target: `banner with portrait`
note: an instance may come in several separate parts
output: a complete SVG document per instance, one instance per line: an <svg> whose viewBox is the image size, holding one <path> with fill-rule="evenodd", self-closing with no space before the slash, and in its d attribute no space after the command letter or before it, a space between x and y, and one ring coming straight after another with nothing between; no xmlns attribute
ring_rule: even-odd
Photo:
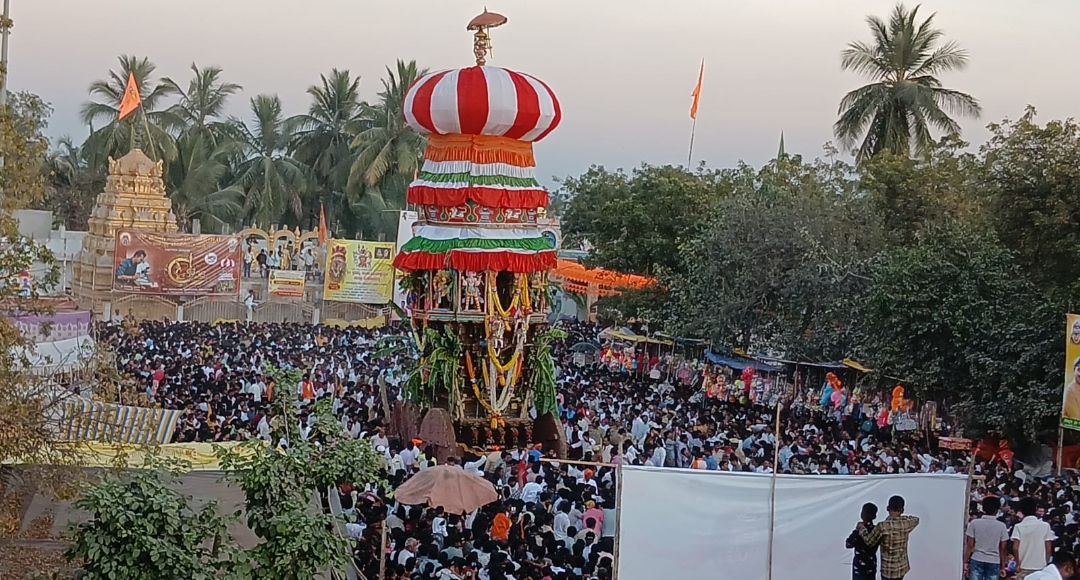
<svg viewBox="0 0 1080 580"><path fill-rule="evenodd" d="M305 288L306 276L307 272L302 270L297 271L293 270L283 270L275 269L269 271L268 288L268 293L273 296L292 297L303 297Z"/></svg>
<svg viewBox="0 0 1080 580"><path fill-rule="evenodd" d="M395 248L395 242L375 242L331 239L328 243L325 271L324 299L330 301L371 304L385 304L393 300L394 273L393 262Z"/></svg>
<svg viewBox="0 0 1080 580"><path fill-rule="evenodd" d="M1074 314L1067 314L1065 354L1065 384L1063 394L1062 407L1061 426L1072 429L1080 429L1080 315Z"/></svg>
<svg viewBox="0 0 1080 580"><path fill-rule="evenodd" d="M117 230L114 257L113 290L126 293L180 296L236 296L239 292L240 240L238 236L206 235L143 232L128 230Z"/></svg>

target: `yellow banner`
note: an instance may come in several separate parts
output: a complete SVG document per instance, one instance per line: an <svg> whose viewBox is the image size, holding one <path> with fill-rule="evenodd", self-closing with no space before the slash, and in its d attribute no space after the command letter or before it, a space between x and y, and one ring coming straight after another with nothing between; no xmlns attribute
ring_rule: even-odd
<svg viewBox="0 0 1080 580"><path fill-rule="evenodd" d="M282 270L274 269L269 271L268 288L268 294L276 296L293 297L303 297L305 288L306 276L306 271Z"/></svg>
<svg viewBox="0 0 1080 580"><path fill-rule="evenodd" d="M1072 314L1067 314L1065 357L1065 384L1063 395L1061 425L1066 428L1080 429L1080 315Z"/></svg>
<svg viewBox="0 0 1080 580"><path fill-rule="evenodd" d="M394 273L393 262L395 247L394 242L374 242L332 239L328 241L327 260L325 271L324 299L330 301L372 304L386 304L393 299Z"/></svg>
<svg viewBox="0 0 1080 580"><path fill-rule="evenodd" d="M146 466L145 460L148 454L152 453L161 458L182 460L190 464L190 471L221 471L221 465L214 451L215 446L230 450L235 449L239 442L226 442L218 444L204 443L183 443L159 445L141 445L88 442L68 442L76 464L83 467L102 468L142 468ZM19 464L20 460L8 460L9 463Z"/></svg>

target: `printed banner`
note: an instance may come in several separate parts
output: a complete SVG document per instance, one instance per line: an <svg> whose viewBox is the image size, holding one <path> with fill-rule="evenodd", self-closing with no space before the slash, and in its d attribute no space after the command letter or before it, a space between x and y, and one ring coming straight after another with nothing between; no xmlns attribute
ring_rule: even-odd
<svg viewBox="0 0 1080 580"><path fill-rule="evenodd" d="M393 297L394 276L393 259L396 245L392 242L374 242L332 239L328 241L327 262L325 272L324 300L343 302L371 304L387 304Z"/></svg>
<svg viewBox="0 0 1080 580"><path fill-rule="evenodd" d="M972 449L972 441L966 438L944 437L939 437L938 442L939 448L948 450L969 451Z"/></svg>
<svg viewBox="0 0 1080 580"><path fill-rule="evenodd" d="M29 340L37 344L81 337L90 337L91 315L89 311L75 311L71 312L59 311L54 313L28 313L22 312L12 313L7 316L13 325Z"/></svg>
<svg viewBox="0 0 1080 580"><path fill-rule="evenodd" d="M113 290L128 293L166 295L204 296L209 295L238 295L239 285L240 240L238 236L167 234L118 230L115 245Z"/></svg>
<svg viewBox="0 0 1080 580"><path fill-rule="evenodd" d="M1063 394L1061 425L1067 428L1080 430L1080 315L1074 314L1067 314L1065 354L1065 384Z"/></svg>
<svg viewBox="0 0 1080 580"><path fill-rule="evenodd" d="M306 276L306 271L282 270L269 270L268 294L276 296L293 297L303 297L305 288Z"/></svg>
<svg viewBox="0 0 1080 580"><path fill-rule="evenodd" d="M414 211L400 211L399 218L396 243L398 251L406 243L413 238L415 234L416 224L418 220L418 213ZM397 283L403 276L402 271L396 271L396 280L394 286L394 302L404 311L408 311L406 293ZM395 321L399 319L395 310L391 314L391 318Z"/></svg>

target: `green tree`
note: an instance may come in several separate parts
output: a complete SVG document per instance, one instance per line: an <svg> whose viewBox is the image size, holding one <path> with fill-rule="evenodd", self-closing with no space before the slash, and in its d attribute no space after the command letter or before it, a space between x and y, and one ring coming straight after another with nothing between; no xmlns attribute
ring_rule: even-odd
<svg viewBox="0 0 1080 580"><path fill-rule="evenodd" d="M248 525L262 541L244 554L251 578L261 580L313 580L330 568L343 574L350 558L350 541L337 534L335 517L325 513L312 514L310 508L317 492L345 483L358 484L381 482L382 463L368 442L350 437L332 413L332 402L328 399L319 400L312 411L317 420L307 441L296 433L297 417L294 400L280 396L275 402L275 418L272 424L272 439L286 438L290 445L283 452L254 439L231 451L219 450L223 467L244 492ZM300 374L296 369L271 369L269 373L279 385L296 384Z"/></svg>
<svg viewBox="0 0 1080 580"><path fill-rule="evenodd" d="M593 166L580 177L564 179L560 184L561 195L568 199L563 226L570 243L588 243L592 249L589 256L589 264L626 273L655 275L660 267L672 270L678 268L680 246L703 229L717 201L732 187L731 180L715 172L692 173L680 167L643 165L629 174L622 171L611 172L600 166Z"/></svg>
<svg viewBox="0 0 1080 580"><path fill-rule="evenodd" d="M673 332L683 335L708 337L719 347L746 349L772 348L792 356L839 358L846 357L858 342L851 315L852 298L863 288L870 261L880 245L879 230L865 200L852 193L852 185L843 167L823 162L804 164L799 156L787 156L755 173L742 172L732 193L719 201L705 231L681 244L676 253L680 264L661 275L660 284L670 290L672 300L652 319L665 321Z"/></svg>
<svg viewBox="0 0 1080 580"><path fill-rule="evenodd" d="M330 398L321 400L310 409L316 421L306 440L295 431L298 420L295 400L279 396L273 405L272 440L287 439L288 447L277 447L255 438L233 447L216 449L227 479L236 483L244 493L246 523L261 541L250 549L241 549L226 532L227 519L220 517L213 504L196 509L189 498L175 491L173 478L184 466L153 463L143 470L128 470L85 485L77 506L91 513L90 520L74 529L69 557L81 563L83 572L90 580L110 578L147 580L193 578L233 580L314 580L334 569L342 578L351 558L352 542L337 532L338 519L316 508L318 494L342 484L382 484L383 463L367 441L352 438L334 417ZM280 385L295 384L303 372L296 369L268 368L268 374Z"/></svg>
<svg viewBox="0 0 1080 580"><path fill-rule="evenodd" d="M932 145L931 129L960 134L960 126L950 115L980 116L981 108L975 97L944 87L938 77L944 73L965 68L968 61L968 53L953 41L942 43L944 33L933 26L934 14L919 23L917 19L919 5L910 10L898 3L887 22L875 16L866 17L873 37L871 42L853 41L842 53L841 67L868 77L872 82L846 94L841 101L834 133L844 148L857 148L856 157L861 162L883 151L906 155L925 152Z"/></svg>
<svg viewBox="0 0 1080 580"><path fill-rule="evenodd" d="M85 102L81 110L83 121L91 127L91 133L83 145L90 167L104 166L108 157L118 158L130 151L132 143L144 149L150 157L170 161L176 158L176 148L170 130L182 126L182 121L165 104L166 99L175 94L175 86L166 82L158 82L155 76L157 66L147 58L121 55L118 59L120 65L118 69L110 72L107 79L93 82L89 88L89 94L98 99ZM134 75L142 100L141 109L122 119L118 119L120 105L130 73ZM106 124L95 129L95 123L102 121Z"/></svg>
<svg viewBox="0 0 1080 580"><path fill-rule="evenodd" d="M106 473L99 481L84 484L82 492L74 506L90 514L89 520L72 528L69 533L72 542L65 556L81 563L82 578L86 580L205 580L224 577L230 566L228 556L234 549L226 530L226 520L218 514L217 502L211 501L198 508L192 507L192 498L177 491L177 478L184 467L179 465L148 465L147 468Z"/></svg>
<svg viewBox="0 0 1080 580"><path fill-rule="evenodd" d="M891 376L899 377L921 397L953 403L973 435L992 433L1028 441L1037 440L1053 432L1060 407L1063 349L1061 311L1044 297L1021 272L1013 256L992 233L951 223L926 230L912 247L894 247L884 253L875 265L860 308L860 319L864 330L863 357Z"/></svg>
<svg viewBox="0 0 1080 580"><path fill-rule="evenodd" d="M44 134L52 108L36 95L26 92L10 93L7 105L0 113L0 157L3 161L0 183L4 207L8 210L26 208L44 198L44 178L41 170L48 148L48 141Z"/></svg>
<svg viewBox="0 0 1080 580"><path fill-rule="evenodd" d="M51 311L38 298L55 287L59 277L59 269L52 254L46 247L20 235L16 223L7 207L0 207L0 268L5 274L5 283L0 284L0 383L6 386L0 390L0 540L10 540L18 535L28 502L36 493L48 496L61 495L82 473L75 469L76 457L71 448L58 440L55 418L63 413L68 396L65 390L56 388L59 377L43 376L31 372L38 359L34 351L34 340L14 325L15 316L21 313L47 314ZM21 546L17 549L5 541L7 548L0 551L0 568L5 576L16 578L60 563L51 554L34 546ZM32 270L35 274L32 288L28 293L23 290L17 273Z"/></svg>
<svg viewBox="0 0 1080 580"><path fill-rule="evenodd" d="M315 186L312 191L309 214L314 217L320 202L326 205L329 216L337 216L347 209L344 196L352 166L356 156L351 145L353 141L370 123L365 114L369 106L359 98L360 78L351 76L348 70L333 69L329 76L320 75L320 84L309 87L307 91L312 100L307 113L291 119L293 139L291 149L296 159L311 168Z"/></svg>
<svg viewBox="0 0 1080 580"><path fill-rule="evenodd" d="M200 69L196 63L191 64L192 77L185 89L177 82L168 77L162 79L161 86L166 87L169 92L179 96L179 102L170 107L169 111L181 124L181 135L189 135L195 134L207 140L207 145L214 148L233 140L232 124L225 122L225 108L230 97L241 91L243 87L239 84L227 82L222 79L223 71L220 67L212 66Z"/></svg>
<svg viewBox="0 0 1080 580"><path fill-rule="evenodd" d="M189 229L193 219L198 219L206 232L223 232L228 225L239 225L244 214L244 190L238 185L225 185L230 173L230 161L241 150L238 143L226 140L217 145L213 145L213 137L205 133L193 131L182 134L177 140L177 156L170 167L168 193L173 205L173 210L182 229Z"/></svg>
<svg viewBox="0 0 1080 580"><path fill-rule="evenodd" d="M382 79L383 89L378 95L378 104L365 108L364 114L370 125L356 136L352 144L357 153L351 168L348 183L352 212L360 217L360 222L369 233L391 235L396 231L397 218L387 211L404 209L408 184L419 169L426 143L425 138L407 125L404 116L404 103L408 88L418 79L428 73L427 69L418 69L415 61L406 62L399 60L395 71L387 67L387 78Z"/></svg>
<svg viewBox="0 0 1080 580"><path fill-rule="evenodd" d="M259 95L251 99L252 125L239 124L237 128L243 152L244 160L237 169L238 178L236 183L246 194L245 212L254 222L265 227L274 224L298 225L303 214L302 199L303 193L308 184L305 166L287 154L292 137L288 131L289 127L283 117L280 99L275 95Z"/></svg>
<svg viewBox="0 0 1080 580"><path fill-rule="evenodd" d="M975 155L963 151L969 144L953 136L949 136L930 144L926 152L918 156L898 155L886 150L866 161L859 167L860 187L868 195L876 214L880 216L886 229L897 243L909 243L924 229L950 220L974 223L985 219L981 195L977 193L982 165Z"/></svg>
<svg viewBox="0 0 1080 580"><path fill-rule="evenodd" d="M1029 107L1021 118L990 125L991 137L980 150L985 160L985 172L978 186L987 196L994 225L1005 245L1016 253L1023 268L1044 290L1061 299L1072 309L1080 307L1080 283L1072 271L1080 258L1080 217L1075 210L1080 204L1080 127L1073 120L1053 121L1041 126L1035 121L1036 111Z"/></svg>
<svg viewBox="0 0 1080 580"><path fill-rule="evenodd" d="M85 155L80 147L74 144L70 137L65 136L58 139L56 149L49 152L44 166L45 178L45 197L36 204L36 209L53 211L55 222L75 231L82 231L87 229L87 220L93 208L97 193L101 190L104 184L104 177L101 171L94 171L88 166Z"/></svg>

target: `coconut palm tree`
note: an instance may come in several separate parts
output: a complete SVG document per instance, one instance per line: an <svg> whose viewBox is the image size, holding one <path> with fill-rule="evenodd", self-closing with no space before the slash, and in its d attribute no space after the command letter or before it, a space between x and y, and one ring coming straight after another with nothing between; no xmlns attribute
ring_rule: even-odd
<svg viewBox="0 0 1080 580"><path fill-rule="evenodd" d="M204 231L221 233L230 225L239 224L244 214L244 191L238 184L224 186L230 170L229 160L240 153L240 143L227 139L216 145L210 135L193 130L182 134L177 140L178 155L171 165L168 190L174 212L181 227L185 229L190 228L192 220L198 218Z"/></svg>
<svg viewBox="0 0 1080 580"><path fill-rule="evenodd" d="M166 83L158 83L155 77L156 65L144 57L121 55L118 59L120 64L119 69L110 71L108 79L94 81L89 88L89 94L98 99L85 102L81 109L82 119L91 127L91 133L83 146L89 163L92 167L103 166L108 156L119 157L130 151L133 142L144 149L153 158L170 161L176 157L176 148L170 130L180 126L180 122L170 110L163 110L166 99L174 93L174 87ZM129 73L133 73L142 98L142 104L139 110L119 121L119 108L126 86ZM104 121L104 125L95 130L95 123Z"/></svg>
<svg viewBox="0 0 1080 580"><path fill-rule="evenodd" d="M405 209L405 188L419 167L426 141L423 137L405 123L403 110L406 92L416 80L427 73L427 69L419 70L415 61L405 62L398 60L395 72L387 66L387 78L382 80L383 90L378 94L379 100L377 105L367 107L365 113L372 125L357 135L352 144L357 153L350 171L348 189L353 210L363 214L370 229L392 231L396 226L396 219L387 219L384 210Z"/></svg>
<svg viewBox="0 0 1080 580"><path fill-rule="evenodd" d="M355 155L351 147L352 140L370 124L364 115L368 105L359 98L360 77L353 78L348 70L333 69L329 76L320 74L320 84L309 87L307 91L312 100L307 113L290 118L289 123L293 138L291 149L294 158L311 168L313 183L307 203L310 217L314 218L320 203L327 205L331 217L340 215L340 205Z"/></svg>
<svg viewBox="0 0 1080 580"><path fill-rule="evenodd" d="M162 84L179 96L179 102L171 107L170 111L183 125L182 133L196 132L210 139L210 146L217 146L227 138L228 124L224 122L225 114L224 110L229 98L242 90L242 85L222 81L223 70L219 67L213 66L200 69L196 63L192 63L190 68L193 74L185 89L180 84L168 77L162 78Z"/></svg>
<svg viewBox="0 0 1080 580"><path fill-rule="evenodd" d="M292 138L282 114L281 102L277 95L262 95L251 98L252 125L235 122L244 160L237 169L238 180L234 183L245 192L246 199L245 208L247 215L260 225L283 224L297 225L303 215L302 195L307 186L307 170L302 164L287 155L288 148Z"/></svg>
<svg viewBox="0 0 1080 580"><path fill-rule="evenodd" d="M947 133L960 133L960 125L949 115L979 116L981 108L977 100L966 93L944 88L938 76L943 73L966 68L969 54L954 41L943 42L943 32L933 26L934 14L921 22L917 22L918 6L910 10L898 3L887 22L875 16L866 17L873 37L871 42L853 41L842 53L842 68L864 75L874 81L846 94L840 102L838 120L834 126L834 134L845 148L858 147L856 157L859 162L884 150L904 155L924 153L932 141L931 128Z"/></svg>
<svg viewBox="0 0 1080 580"><path fill-rule="evenodd" d="M43 165L45 176L45 197L40 204L40 208L52 210L56 220L71 230L84 230L87 226L87 218L92 210L96 195L104 184L102 171L91 171L82 148L74 144L70 137L64 136L58 140L56 149L49 152Z"/></svg>

